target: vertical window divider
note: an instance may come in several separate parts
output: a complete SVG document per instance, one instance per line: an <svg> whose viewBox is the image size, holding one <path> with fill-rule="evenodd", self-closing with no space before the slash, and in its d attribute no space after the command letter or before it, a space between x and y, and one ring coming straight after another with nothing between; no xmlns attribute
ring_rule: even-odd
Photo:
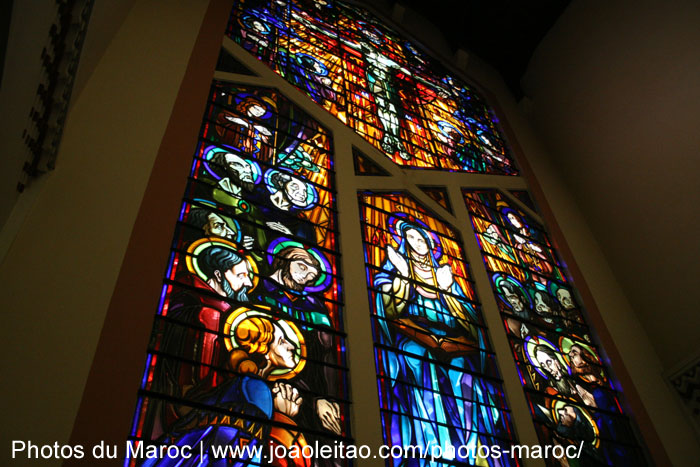
<svg viewBox="0 0 700 467"><path fill-rule="evenodd" d="M335 151L338 221L343 233L339 235L340 249L343 255L342 268L344 280L345 311L344 315L348 347L346 355L348 366L351 370L350 388L352 404L351 417L351 429L357 446L368 445L376 456L384 442L381 429L380 410L377 388L373 338L370 318L370 307L365 280L365 268L359 209L357 201L358 179L354 174L352 147L351 141L338 136L344 132L334 131L336 126L346 127L340 122L334 120L330 128L334 135ZM386 465L385 460L378 458L357 459L357 464L366 467L382 467ZM390 180L394 177L383 177Z"/></svg>

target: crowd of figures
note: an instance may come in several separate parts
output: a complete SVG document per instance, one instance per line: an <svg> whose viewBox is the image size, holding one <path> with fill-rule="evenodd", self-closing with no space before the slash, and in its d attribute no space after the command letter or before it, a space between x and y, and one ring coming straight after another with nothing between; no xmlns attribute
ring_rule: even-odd
<svg viewBox="0 0 700 467"><path fill-rule="evenodd" d="M496 127L495 120L484 103L474 91L448 74L443 68L364 9L337 1L315 0L240 0L235 4L227 34L235 41L384 153L399 165L473 172L515 174L516 170Z"/></svg>
<svg viewBox="0 0 700 467"><path fill-rule="evenodd" d="M265 456L270 447L283 446L285 452L314 443L327 444L348 438L346 377L340 311L341 307L335 225L330 138L325 130L273 90L235 87L214 82L176 233L161 305L152 336L149 360L133 437L154 443L202 448L205 457L145 459L135 460L135 464L151 466L272 464L310 466L312 461L304 456L281 458ZM214 459L214 447L264 447L262 454ZM335 461L320 459L314 465L332 465Z"/></svg>
<svg viewBox="0 0 700 467"><path fill-rule="evenodd" d="M152 337L131 438L152 445L199 446L203 454L190 457L131 459L132 466L268 465L332 467L343 460L266 455L270 448L283 447L282 452L349 440L348 398L330 133L274 90L213 83L177 227ZM397 466L488 464L494 466L515 464L509 457L478 459L478 447L500 445L507 449L515 440L498 370L460 244L451 228L403 193L362 193L360 197L382 422L387 445L468 447L434 460L423 457L393 459ZM401 166L499 174L518 174L488 108L472 90L452 78L428 57L359 7L323 0L240 0L235 4L226 34ZM576 294L543 229L506 196L496 191L464 191L464 195L542 444L583 446L581 459L560 459L561 465L644 465L644 461L599 348L577 303ZM222 447L249 447L235 456L214 458L213 451Z"/></svg>
<svg viewBox="0 0 700 467"><path fill-rule="evenodd" d="M581 459L561 459L563 465L646 465L628 419L624 414L617 393L575 297L575 293L542 227L516 206L514 202L497 191L465 191L465 198L498 301L513 352L542 443L583 446Z"/></svg>

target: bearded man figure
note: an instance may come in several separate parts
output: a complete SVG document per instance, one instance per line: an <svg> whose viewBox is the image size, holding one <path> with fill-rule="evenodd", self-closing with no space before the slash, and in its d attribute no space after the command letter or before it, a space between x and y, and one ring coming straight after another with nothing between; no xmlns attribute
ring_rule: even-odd
<svg viewBox="0 0 700 467"><path fill-rule="evenodd" d="M221 172L225 175L218 182L213 192L213 198L220 203L230 206L237 207L242 199L248 194L252 192L255 186L255 180L252 167L251 162L236 154L220 151L213 155L210 162L216 167L217 172Z"/></svg>
<svg viewBox="0 0 700 467"><path fill-rule="evenodd" d="M601 367L599 362L593 354L582 346L578 344L573 344L570 348L568 354L571 364L572 374L579 377L587 383L597 385L603 385L608 382Z"/></svg>
<svg viewBox="0 0 700 467"><path fill-rule="evenodd" d="M195 258L202 275L191 273L177 279L186 286L176 288L170 299L167 316L169 321L163 327L160 349L164 355L154 373L154 384L158 390L177 397L195 401L224 382L227 376L220 371L227 366L227 354L223 340L223 325L232 305L228 301L249 302L248 292L253 286L251 279L251 266L248 259L224 244L211 241L212 245L199 252ZM187 409L178 408L168 403L163 406L161 421L163 429L167 431L181 416L185 415ZM167 355L177 355L185 360L172 360Z"/></svg>
<svg viewBox="0 0 700 467"><path fill-rule="evenodd" d="M330 327L331 325L324 303L315 295L308 293L305 289L316 281L321 273L321 263L308 251L298 246L287 246L278 252L271 265L272 272L269 277L263 280L265 295L261 299L270 304L281 308L292 317L301 321Z"/></svg>
<svg viewBox="0 0 700 467"><path fill-rule="evenodd" d="M341 407L333 398L338 394L339 384L338 370L331 365L338 364L334 359L334 343L333 334L329 331L332 326L325 303L320 297L306 289L313 287L324 271L320 262L310 251L298 246L290 245L279 250L271 264L271 274L262 280L262 288L259 299L262 303L278 309L294 320L301 323L300 327L305 338L309 356L324 364L310 363L300 376L299 383L303 389L317 395L310 404L305 405L300 412L300 424L316 427L320 430L326 430L337 435L342 433L341 418ZM310 445L317 440L323 444L328 442L309 433L307 437ZM334 462L322 462L322 466L332 466Z"/></svg>
<svg viewBox="0 0 700 467"><path fill-rule="evenodd" d="M260 209L264 203L264 199L256 190L256 174L260 173L260 168L255 161L247 159L237 154L219 150L210 158L210 170L216 172L215 177L218 181L211 181L214 186L211 192L211 199L224 207L233 217L243 220L248 227L242 230L254 231L254 238L245 234L243 247L250 250L255 242L262 249L267 243L267 235L264 228L260 228L261 220L270 217L268 212ZM263 222L268 229L288 235L292 233L290 229L276 220ZM203 195L208 199L209 195Z"/></svg>
<svg viewBox="0 0 700 467"><path fill-rule="evenodd" d="M571 377L560 361L556 353L550 347L540 344L535 346L534 353L539 368L546 374L548 386L545 391L549 394L562 396L575 399L585 404L593 407L597 407L595 399L591 393Z"/></svg>

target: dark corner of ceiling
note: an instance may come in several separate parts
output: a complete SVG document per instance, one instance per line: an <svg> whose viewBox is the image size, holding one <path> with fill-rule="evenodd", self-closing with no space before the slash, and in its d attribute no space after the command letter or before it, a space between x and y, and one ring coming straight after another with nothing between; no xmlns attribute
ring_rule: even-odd
<svg viewBox="0 0 700 467"><path fill-rule="evenodd" d="M536 48L569 4L571 0L432 0L428 2L421 0L400 0L395 3L409 7L439 27L453 51L461 48L470 51L500 72L506 84L518 101L524 96L520 83Z"/></svg>
<svg viewBox="0 0 700 467"><path fill-rule="evenodd" d="M4 67L8 43L9 31L11 20L13 5L13 0L7 0L0 3L0 89L2 86L4 71Z"/></svg>

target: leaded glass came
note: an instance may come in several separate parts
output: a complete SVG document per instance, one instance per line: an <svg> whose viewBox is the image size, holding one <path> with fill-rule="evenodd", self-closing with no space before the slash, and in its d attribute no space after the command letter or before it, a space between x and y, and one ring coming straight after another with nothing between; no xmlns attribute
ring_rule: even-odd
<svg viewBox="0 0 700 467"><path fill-rule="evenodd" d="M505 452L515 440L494 353L491 346L462 247L453 229L403 193L379 194L367 192L360 194L365 256L374 339L377 376L385 444L393 446L416 446L426 450L435 445L442 447L442 455L435 462L459 465L473 465L478 462L486 462L490 465L517 465L517 461L505 456L499 459L479 459L478 450L500 445ZM431 465L428 459L410 458L389 460L389 465L406 462L410 465Z"/></svg>
<svg viewBox="0 0 700 467"><path fill-rule="evenodd" d="M341 317L342 299L333 186L332 147L329 132L274 90L213 82L176 230L159 308L156 316L131 440L160 445L190 446L197 451L192 458L131 459L131 465L205 465L221 461L221 449L245 446L252 450L238 456L224 455L235 465L266 463L267 448L254 454L254 448L283 446L287 451L313 444L330 445L337 440L349 441L347 375ZM288 464L309 467L309 460L300 458Z"/></svg>
<svg viewBox="0 0 700 467"><path fill-rule="evenodd" d="M366 10L340 2L296 0L241 1L234 6L227 32L228 36L352 129L400 166L483 173L517 174L495 117L475 90L451 74L434 60Z"/></svg>
<svg viewBox="0 0 700 467"><path fill-rule="evenodd" d="M524 389L540 440L543 445L582 446L581 465L646 465L629 420L622 410L618 395L594 338L576 298L576 293L542 225L536 222L503 194L495 190L464 190L464 197L492 284ZM550 465L560 465L549 459Z"/></svg>

